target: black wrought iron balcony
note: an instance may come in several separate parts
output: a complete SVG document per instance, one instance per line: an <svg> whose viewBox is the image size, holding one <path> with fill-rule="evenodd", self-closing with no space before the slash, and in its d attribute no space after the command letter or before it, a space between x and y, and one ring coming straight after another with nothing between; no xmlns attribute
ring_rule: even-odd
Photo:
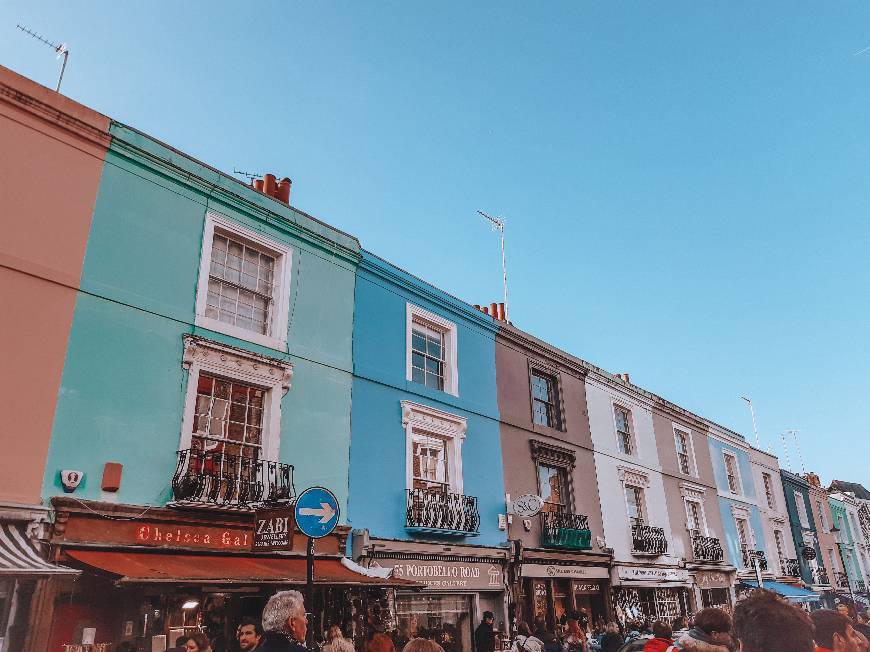
<svg viewBox="0 0 870 652"><path fill-rule="evenodd" d="M846 573L838 572L834 572L834 582L836 587L843 588L849 588L849 579Z"/></svg>
<svg viewBox="0 0 870 652"><path fill-rule="evenodd" d="M406 528L439 532L445 534L469 535L478 533L480 518L476 497L424 489L407 490Z"/></svg>
<svg viewBox="0 0 870 652"><path fill-rule="evenodd" d="M801 573L799 561L797 559L779 558L780 566L783 576L792 577L800 577Z"/></svg>
<svg viewBox="0 0 870 652"><path fill-rule="evenodd" d="M867 591L867 586L864 580L856 580L854 584L855 584L855 590L858 592L862 592L862 593Z"/></svg>
<svg viewBox="0 0 870 652"><path fill-rule="evenodd" d="M663 528L644 525L633 525L631 529L632 543L632 551L634 554L655 555L657 556L666 554L668 548L668 544Z"/></svg>
<svg viewBox="0 0 870 652"><path fill-rule="evenodd" d="M751 570L755 570L755 565L754 560L757 559L759 567L761 571L768 571L768 563L764 551L760 550L755 550L744 548L742 551L742 559L744 568Z"/></svg>
<svg viewBox="0 0 870 652"><path fill-rule="evenodd" d="M289 500L295 496L292 465L240 456L226 454L222 452L187 449L178 451L177 467L172 480L174 500L181 503L248 509L260 504Z"/></svg>
<svg viewBox="0 0 870 652"><path fill-rule="evenodd" d="M827 573L825 569L820 567L813 570L812 575L813 583L817 585L829 585L829 578Z"/></svg>
<svg viewBox="0 0 870 652"><path fill-rule="evenodd" d="M724 552L720 540L717 538L704 536L695 534L692 538L693 559L697 562L711 562L709 563L722 562L724 559Z"/></svg>
<svg viewBox="0 0 870 652"><path fill-rule="evenodd" d="M575 514L551 512L542 512L541 517L541 545L547 547L578 550L591 550L591 532L589 528L587 516Z"/></svg>

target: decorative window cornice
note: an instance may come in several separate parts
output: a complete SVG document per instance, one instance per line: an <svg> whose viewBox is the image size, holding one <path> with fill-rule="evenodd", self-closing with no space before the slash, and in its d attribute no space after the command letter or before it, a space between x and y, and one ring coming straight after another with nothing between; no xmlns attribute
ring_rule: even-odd
<svg viewBox="0 0 870 652"><path fill-rule="evenodd" d="M576 455L573 450L563 447L536 440L530 440L531 455L536 463L543 463L563 467L569 469L573 469L576 462Z"/></svg>
<svg viewBox="0 0 870 652"><path fill-rule="evenodd" d="M289 390L293 373L293 366L291 362L273 358L192 335L183 335L184 349L182 367L189 370L194 363L198 363L201 369L220 374L226 374L252 383L271 388L280 387L283 394Z"/></svg>
<svg viewBox="0 0 870 652"><path fill-rule="evenodd" d="M748 507L741 505L732 504L730 507L733 517L741 519L748 521L750 520L750 511Z"/></svg>
<svg viewBox="0 0 870 652"><path fill-rule="evenodd" d="M679 483L681 495L685 498L692 499L703 502L706 490L704 486L686 482Z"/></svg>
<svg viewBox="0 0 870 652"><path fill-rule="evenodd" d="M630 467L618 466L617 469L618 479L625 485L635 486L643 488L648 488L650 485L650 480L647 474L639 470Z"/></svg>
<svg viewBox="0 0 870 652"><path fill-rule="evenodd" d="M433 433L456 438L464 439L467 431L467 422L466 418L439 410L426 405L416 403L411 401L403 400L401 404L402 414L402 425L406 428L409 424L414 428L420 428Z"/></svg>

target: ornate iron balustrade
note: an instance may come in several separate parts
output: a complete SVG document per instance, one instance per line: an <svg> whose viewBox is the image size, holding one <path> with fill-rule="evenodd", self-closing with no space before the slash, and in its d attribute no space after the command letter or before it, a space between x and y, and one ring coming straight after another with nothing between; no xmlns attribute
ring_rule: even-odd
<svg viewBox="0 0 870 652"><path fill-rule="evenodd" d="M421 489L407 490L406 528L433 530L463 534L477 534L480 520L476 497Z"/></svg>
<svg viewBox="0 0 870 652"><path fill-rule="evenodd" d="M693 557L695 561L706 562L722 562L724 559L724 552L719 539L695 534L692 538Z"/></svg>
<svg viewBox="0 0 870 652"><path fill-rule="evenodd" d="M818 585L829 585L829 578L827 573L824 568L819 567L813 570L812 574L814 583Z"/></svg>
<svg viewBox="0 0 870 652"><path fill-rule="evenodd" d="M632 543L632 552L635 553L655 555L663 555L667 552L668 544L663 528L644 525L633 525L631 529Z"/></svg>
<svg viewBox="0 0 870 652"><path fill-rule="evenodd" d="M588 517L584 515L553 512L543 512L541 516L542 546L578 550L591 550L591 533L588 523Z"/></svg>
<svg viewBox="0 0 870 652"><path fill-rule="evenodd" d="M172 481L173 494L176 501L190 503L247 509L258 504L289 500L295 496L292 465L226 454L221 452L186 449L178 451L178 462Z"/></svg>
<svg viewBox="0 0 870 652"><path fill-rule="evenodd" d="M849 588L849 579L846 573L838 572L834 572L834 578L835 586L842 588Z"/></svg>
<svg viewBox="0 0 870 652"><path fill-rule="evenodd" d="M761 571L768 571L768 563L764 551L745 548L742 551L742 555L743 565L746 569L753 570L755 569L754 559L758 560L759 567Z"/></svg>
<svg viewBox="0 0 870 652"><path fill-rule="evenodd" d="M784 576L791 577L800 577L801 574L799 561L796 559L784 558L780 558L780 567Z"/></svg>
<svg viewBox="0 0 870 652"><path fill-rule="evenodd" d="M866 592L867 588L866 584L864 580L857 580L855 583L855 590L859 592Z"/></svg>

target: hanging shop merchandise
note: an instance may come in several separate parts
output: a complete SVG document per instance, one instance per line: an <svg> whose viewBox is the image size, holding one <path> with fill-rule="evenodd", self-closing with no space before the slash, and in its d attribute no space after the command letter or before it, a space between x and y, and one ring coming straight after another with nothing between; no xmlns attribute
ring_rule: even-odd
<svg viewBox="0 0 870 652"><path fill-rule="evenodd" d="M629 566L614 566L611 572L614 585L615 607L617 617L624 622L636 620L670 620L681 615L686 615L691 612L690 591L690 579L687 570L671 567Z"/></svg>
<svg viewBox="0 0 870 652"><path fill-rule="evenodd" d="M172 647L180 636L203 630L212 640L231 640L238 622L245 617L259 618L268 597L278 590L304 587L306 580L306 536L272 538L278 548L290 544L286 552L253 552L256 528L253 512L224 512L133 506L55 498L56 519L51 541L54 559L82 571L79 581L59 584L51 627L51 649L62 649L64 644L80 644L84 636L94 636L94 643L110 643L109 650L126 643L136 649L160 650ZM337 624L361 646L373 616L391 608L395 587L412 591L423 587L417 581L376 576L343 557L349 528L340 526L330 535L316 541L313 595L305 598L316 640L322 640L329 625ZM264 515L279 520L282 514ZM284 522L272 522L273 530Z"/></svg>
<svg viewBox="0 0 870 652"><path fill-rule="evenodd" d="M421 593L398 588L395 595L395 620L384 624L385 629L393 631L397 649L410 638L425 636L434 638L449 652L473 652L473 630L486 610L495 613L495 630L506 633L506 621L504 571L506 556L505 549L474 546L433 544L370 539L365 530L353 532L354 558L362 565L372 569L392 569L392 577L423 583L425 587Z"/></svg>

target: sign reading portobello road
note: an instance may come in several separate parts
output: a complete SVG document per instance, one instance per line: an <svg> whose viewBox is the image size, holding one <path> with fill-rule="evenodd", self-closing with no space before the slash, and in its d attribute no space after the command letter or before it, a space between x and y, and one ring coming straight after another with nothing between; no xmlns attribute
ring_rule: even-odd
<svg viewBox="0 0 870 652"><path fill-rule="evenodd" d="M372 562L371 567L393 568L393 577L417 581L425 584L428 589L448 589L490 591L499 591L504 589L501 566L497 564L486 562L461 562L381 559Z"/></svg>

